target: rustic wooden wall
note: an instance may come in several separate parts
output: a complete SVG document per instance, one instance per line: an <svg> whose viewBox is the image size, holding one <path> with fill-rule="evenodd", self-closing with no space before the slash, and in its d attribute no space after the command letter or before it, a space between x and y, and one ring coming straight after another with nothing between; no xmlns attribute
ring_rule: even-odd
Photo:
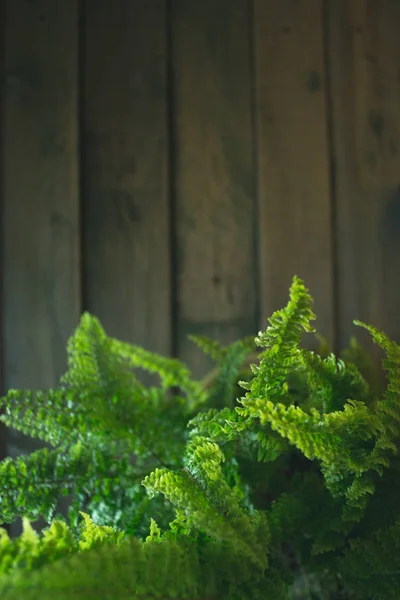
<svg viewBox="0 0 400 600"><path fill-rule="evenodd" d="M3 388L53 386L65 368L64 344L84 309L98 315L109 333L163 353L183 356L199 376L208 364L187 340L188 333L205 334L226 341L258 331L272 311L286 303L288 287L295 273L303 277L314 295L319 330L337 346L347 344L354 317L373 323L400 341L400 3L396 0L18 0L5 0L4 79L1 138L2 258L1 326ZM24 443L11 437L11 451L20 451Z"/></svg>

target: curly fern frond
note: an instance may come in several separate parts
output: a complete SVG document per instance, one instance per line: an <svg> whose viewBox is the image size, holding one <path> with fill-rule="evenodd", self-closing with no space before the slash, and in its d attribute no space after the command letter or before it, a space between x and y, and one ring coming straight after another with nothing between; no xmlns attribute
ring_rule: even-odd
<svg viewBox="0 0 400 600"><path fill-rule="evenodd" d="M39 439L55 447L61 444L73 444L84 438L90 426L95 427L96 415L93 410L89 410L88 394L86 392L64 389L50 389L45 391L10 390L5 397L0 399L0 406L5 411L0 416L0 420L8 426L30 437Z"/></svg>
<svg viewBox="0 0 400 600"><path fill-rule="evenodd" d="M144 479L143 484L150 493L162 492L179 511L183 511L189 521L197 528L205 531L212 537L231 544L238 548L256 564L265 568L268 564L267 559L268 529L267 524L260 514L246 515L245 511L240 507L237 495L226 483L221 467L224 456L217 445L201 437L190 442L186 451L185 470L178 472L158 469ZM259 527L263 535L263 543L261 543L257 533Z"/></svg>
<svg viewBox="0 0 400 600"><path fill-rule="evenodd" d="M290 300L286 308L275 312L269 319L269 325L265 332L260 332L256 340L257 345L266 349L261 356L260 366L253 366L254 377L249 383L243 384L244 389L248 390L251 396L267 398L272 401L277 401L288 395L288 384L287 380L288 374L296 363L297 358L300 354L299 346L304 332L314 332L314 328L309 323L316 318L312 310L312 298L299 278L295 276L290 291Z"/></svg>

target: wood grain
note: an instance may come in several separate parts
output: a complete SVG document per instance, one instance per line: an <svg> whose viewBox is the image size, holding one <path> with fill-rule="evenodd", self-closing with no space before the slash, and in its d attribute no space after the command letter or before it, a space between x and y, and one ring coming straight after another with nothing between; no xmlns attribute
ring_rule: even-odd
<svg viewBox="0 0 400 600"><path fill-rule="evenodd" d="M165 354L171 354L171 289L168 187L168 168L166 56L166 9L164 0L104 0L85 0L84 58L83 70L84 88L83 96L84 232L85 248L84 257L85 307L100 319L109 334Z"/></svg>
<svg viewBox="0 0 400 600"><path fill-rule="evenodd" d="M174 77L175 193L176 208L178 311L177 333L179 354L185 357L196 375L203 376L209 367L208 361L187 340L188 334L202 334L227 343L245 335L257 333L257 269L255 251L255 204L251 86L250 14L248 1L177 0L172 3L172 54Z"/></svg>
<svg viewBox="0 0 400 600"><path fill-rule="evenodd" d="M330 340L334 342L333 265L331 230L331 201L328 134L326 104L327 85L324 60L322 2L317 0L254 0L254 30L259 181L259 212L262 326L273 311L285 305L288 298L288 289L294 274L302 277L315 299L315 309L318 318L316 325L319 331Z"/></svg>
<svg viewBox="0 0 400 600"><path fill-rule="evenodd" d="M329 4L329 37L335 162L336 166L338 272L339 290L339 336L343 347L351 334L361 335L352 325L352 319L358 318L383 329L399 343L400 339L399 305L400 301L400 45L399 41L400 21L400 3L396 0L384 0L377 2L362 0L351 2L332 0Z"/></svg>
<svg viewBox="0 0 400 600"><path fill-rule="evenodd" d="M3 175L2 264L3 283L2 302L2 339L4 346L4 391L10 388L44 388L54 386L66 368L65 342L78 323L80 312L78 156L77 7L76 1L58 2L52 0L7 0L6 5L4 110L3 115ZM9 430L7 451L13 456L43 447L43 443ZM13 536L21 534L21 524L18 520L9 527ZM67 504L64 498L58 507L66 514ZM41 528L45 524L41 519L35 526Z"/></svg>
<svg viewBox="0 0 400 600"><path fill-rule="evenodd" d="M8 0L6 4L5 60L6 74L4 97L3 156L4 197L2 229L2 245L3 299L2 324L4 347L4 388L38 388L54 386L66 368L65 342L77 325L80 314L78 154L77 149L77 2Z"/></svg>
<svg viewBox="0 0 400 600"><path fill-rule="evenodd" d="M0 98L0 212L0 229L3 230L2 224L4 200L4 180L3 176L4 158L3 130L4 128L4 113L3 109L4 99L4 93L0 93ZM1 42L0 51L0 77L3 83L5 79L5 58L4 54L5 24L5 3L0 1L0 38ZM5 391L4 384L4 332L0 329L0 392L2 395ZM4 459L7 455L8 448L7 447L8 431L5 425L1 422L0 427L0 460ZM0 273L0 313L3 309L3 273ZM0 524L0 526L9 531L9 524ZM0 261L1 259L2 247L0 253ZM5 413L3 408L0 413Z"/></svg>

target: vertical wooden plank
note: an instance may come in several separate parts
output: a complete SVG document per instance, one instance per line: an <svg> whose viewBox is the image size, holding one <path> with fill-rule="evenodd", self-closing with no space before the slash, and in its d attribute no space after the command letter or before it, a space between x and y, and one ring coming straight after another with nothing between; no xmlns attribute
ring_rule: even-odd
<svg viewBox="0 0 400 600"><path fill-rule="evenodd" d="M4 146L3 142L4 128L4 93L0 93L0 98L0 228L2 230L4 198L4 180L3 176L4 160ZM5 30L5 5L3 0L0 0L0 81L5 82L5 58L4 54ZM0 393L4 393L4 332L2 327L0 330ZM7 429L2 422L0 425L0 460L5 458L7 454ZM0 314L3 310L3 273L0 271ZM0 523L0 526L9 530L8 526ZM0 248L0 262L2 249Z"/></svg>
<svg viewBox="0 0 400 600"><path fill-rule="evenodd" d="M247 0L202 0L177 0L172 3L172 50L174 74L174 98L176 149L175 163L177 248L178 318L177 329L180 355L186 358L196 375L202 375L209 364L187 339L188 334L203 334L227 343L239 337L258 332L255 245L254 175L251 100L250 10Z"/></svg>
<svg viewBox="0 0 400 600"><path fill-rule="evenodd" d="M85 281L85 307L99 317L109 334L165 354L171 353L170 315L171 309L168 185L167 89L166 84L166 0L85 0L84 121L83 160L84 166Z"/></svg>
<svg viewBox="0 0 400 600"><path fill-rule="evenodd" d="M5 41L5 77L2 144L3 148L2 266L3 288L2 326L4 350L4 391L12 387L40 388L54 386L66 368L65 342L79 321L80 307L78 159L77 144L78 103L77 94L77 1L45 0L6 0ZM36 449L43 444L9 430L7 451L13 456ZM10 528L11 535L19 535L22 523L16 522ZM60 507L65 513L66 503L62 500Z"/></svg>
<svg viewBox="0 0 400 600"><path fill-rule="evenodd" d="M5 60L6 72L4 101L3 168L4 172L2 238L3 305L2 326L4 345L4 384L6 389L13 387L46 387L55 385L66 367L65 342L78 323L80 310L78 171L77 138L77 1L47 0L6 0ZM19 435L17 440L11 439L18 447L27 443Z"/></svg>
<svg viewBox="0 0 400 600"><path fill-rule="evenodd" d="M322 0L255 0L254 20L256 73L256 106L258 139L261 276L261 306L264 319L286 303L289 285L294 274L302 277L314 296L318 330L332 342L334 337L333 268L331 229L331 197L326 105L326 78L324 54Z"/></svg>
<svg viewBox="0 0 400 600"><path fill-rule="evenodd" d="M332 97L334 145L336 170L337 210L337 229L340 339L342 345L346 344L350 334L360 334L352 326L352 319L358 318L383 329L396 340L400 341L400 144L400 3L396 0L373 1L369 0L330 0L329 5L329 38Z"/></svg>

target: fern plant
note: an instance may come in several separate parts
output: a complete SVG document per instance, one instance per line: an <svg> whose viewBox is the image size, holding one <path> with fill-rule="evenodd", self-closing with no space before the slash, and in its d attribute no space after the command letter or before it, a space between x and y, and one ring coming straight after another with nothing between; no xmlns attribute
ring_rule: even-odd
<svg viewBox="0 0 400 600"><path fill-rule="evenodd" d="M355 340L339 359L323 342L319 353L301 347L302 336L313 333L312 299L300 278L294 277L287 306L270 317L268 327L255 341L247 339L225 347L201 337L194 341L217 361L217 368L203 381L194 381L183 364L108 337L96 318L86 314L68 345L69 369L57 389L36 393L11 390L2 401L5 424L43 440L51 447L0 464L0 518L7 523L23 517L24 530L20 538L10 539L4 531L0 538L0 597L5 600L174 598L208 600L342 599L383 600L397 599L400 593L399 437L400 433L400 347L375 328L360 323L385 352L386 388ZM73 494L68 523L57 511L57 503L63 494ZM159 376L159 385L145 387L136 375L139 367ZM30 524L41 515L49 526L38 534ZM255 361L246 368L250 356Z"/></svg>
<svg viewBox="0 0 400 600"><path fill-rule="evenodd" d="M0 465L1 517L6 524L23 515L34 521L41 515L48 523L55 516L60 496L74 494L69 516L70 524L76 529L80 510L88 510L99 524L109 524L137 534L147 531L149 501L140 482L144 475L160 464L171 467L180 465L186 437L186 423L207 399L200 383L192 380L188 371L181 362L156 355L108 337L97 319L85 313L78 328L67 344L69 370L61 379L59 388L42 391L11 390L1 403L4 408L3 422L24 434L44 440L48 446L29 455L6 460ZM137 371L139 367L159 376L160 384L146 387L140 382ZM167 520L174 515L165 502L152 502L152 510L165 514ZM179 394L171 394L173 388L179 388Z"/></svg>

